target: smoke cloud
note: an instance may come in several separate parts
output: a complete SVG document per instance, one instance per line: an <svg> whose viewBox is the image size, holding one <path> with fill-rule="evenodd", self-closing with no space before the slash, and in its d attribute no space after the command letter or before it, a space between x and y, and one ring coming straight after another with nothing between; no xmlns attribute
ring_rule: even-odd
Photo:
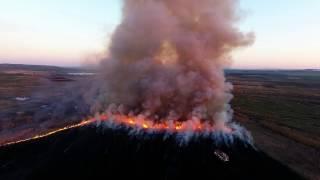
<svg viewBox="0 0 320 180"><path fill-rule="evenodd" d="M124 0L122 21L114 32L109 50L110 55L101 60L101 70L102 78L96 90L97 97L93 107L93 111L101 111L105 109L114 112L140 116L157 121L168 121L172 120L185 121L205 121L220 126L224 126L232 120L232 110L229 103L232 98L231 90L233 86L225 81L224 70L230 63L232 50L249 45L253 42L255 35L242 33L236 26L240 18L239 2L235 0L139 0Z"/></svg>
<svg viewBox="0 0 320 180"><path fill-rule="evenodd" d="M232 143L233 134L241 139L251 141L250 136L245 129L232 122L232 110L229 104L232 98L232 85L225 80L224 70L231 62L231 52L235 49L250 45L254 40L254 34L244 34L237 28L237 24L241 17L238 0L124 0L122 20L113 34L110 46L101 56L100 69L98 75L87 79L83 78L70 86L58 86L57 90L38 92L30 99L45 99L49 102L39 108L36 104L29 109L36 109L32 119L25 127L31 131L51 129L59 124L68 124L79 121L94 114L99 121L103 115L107 129L126 125L132 135L142 135L149 132L164 131L169 135L173 133L177 134L177 138L188 140L193 137L210 136L217 142L221 140ZM18 127L16 131L9 127L10 131L0 132L1 144L12 137L12 133L21 132ZM47 92L64 95L63 99L38 97L47 97ZM6 129L5 127L2 122L1 128Z"/></svg>

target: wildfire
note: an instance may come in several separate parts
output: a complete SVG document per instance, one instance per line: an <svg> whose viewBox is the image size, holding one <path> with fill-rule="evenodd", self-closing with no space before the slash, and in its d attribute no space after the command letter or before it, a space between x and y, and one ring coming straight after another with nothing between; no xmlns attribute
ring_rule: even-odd
<svg viewBox="0 0 320 180"><path fill-rule="evenodd" d="M32 137L7 143L0 145L0 146L4 146L16 144L28 141L42 138L67 130L85 126L98 122L102 122L109 123L116 125L125 125L123 126L134 128L160 132L164 131L181 133L186 132L211 132L216 131L217 128L213 125L208 123L204 123L199 120L190 120L182 122L178 121L167 120L163 120L158 122L154 122L153 120L145 119L141 117L130 117L126 115L110 115L102 114L93 118L89 118L77 124L67 126L47 132L42 134L36 135ZM222 128L219 126L220 131L222 129L223 131L228 133L232 132L232 129L226 126Z"/></svg>
<svg viewBox="0 0 320 180"><path fill-rule="evenodd" d="M219 128L218 128L213 124L211 124L207 122L203 122L198 119L193 119L185 121L163 120L154 121L154 120L137 116L138 117L133 117L125 115L116 114L109 115L103 114L98 116L95 121L105 122L110 123L117 125L124 125L128 127L136 128L141 129L145 129L153 131L160 131L183 132L201 132L201 131L205 132L209 132L216 131L217 129L221 130L221 129L226 132L232 132L232 129L228 127L225 124L222 128L220 124Z"/></svg>

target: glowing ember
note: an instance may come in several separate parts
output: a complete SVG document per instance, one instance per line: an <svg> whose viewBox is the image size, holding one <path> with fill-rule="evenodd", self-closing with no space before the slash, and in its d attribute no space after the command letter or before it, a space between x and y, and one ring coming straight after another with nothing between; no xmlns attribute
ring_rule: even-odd
<svg viewBox="0 0 320 180"><path fill-rule="evenodd" d="M147 129L148 128L149 128L147 124L143 124L143 126L142 124L143 128Z"/></svg>
<svg viewBox="0 0 320 180"><path fill-rule="evenodd" d="M131 119L129 119L128 122L130 125L134 125L136 123Z"/></svg>

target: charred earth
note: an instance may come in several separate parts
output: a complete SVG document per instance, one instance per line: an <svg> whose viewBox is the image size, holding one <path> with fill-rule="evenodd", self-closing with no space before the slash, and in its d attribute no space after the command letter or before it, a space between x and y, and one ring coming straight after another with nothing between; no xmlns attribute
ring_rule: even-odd
<svg viewBox="0 0 320 180"><path fill-rule="evenodd" d="M299 176L278 162L270 158L265 154L256 149L251 145L236 138L232 142L220 143L215 143L210 140L205 138L191 139L189 143L182 145L178 143L173 135L160 134L135 136L129 135L127 129L122 128L114 129L104 129L91 126L87 126L64 131L44 138L3 147L0 148L0 179L96 179L100 178L107 179L120 179L124 178L137 179L292 179L301 179Z"/></svg>

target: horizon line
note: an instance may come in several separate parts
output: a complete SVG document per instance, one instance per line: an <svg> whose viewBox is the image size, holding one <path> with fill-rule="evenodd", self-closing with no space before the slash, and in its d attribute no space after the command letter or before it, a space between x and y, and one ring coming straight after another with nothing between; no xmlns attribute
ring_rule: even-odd
<svg viewBox="0 0 320 180"><path fill-rule="evenodd" d="M308 69L309 71L316 70L320 70L320 68L267 68L269 67L263 68L259 67L255 68L247 68L231 67L227 67L229 68L224 68L224 70L271 70L275 71L280 70L291 70L289 71L301 70L299 71L303 70L307 71ZM45 64L35 64L29 63L0 63L0 65L17 65L34 66L47 66L52 67L69 68L82 68L89 67L93 67L95 66L83 65L76 65L72 66L67 65L63 65Z"/></svg>

